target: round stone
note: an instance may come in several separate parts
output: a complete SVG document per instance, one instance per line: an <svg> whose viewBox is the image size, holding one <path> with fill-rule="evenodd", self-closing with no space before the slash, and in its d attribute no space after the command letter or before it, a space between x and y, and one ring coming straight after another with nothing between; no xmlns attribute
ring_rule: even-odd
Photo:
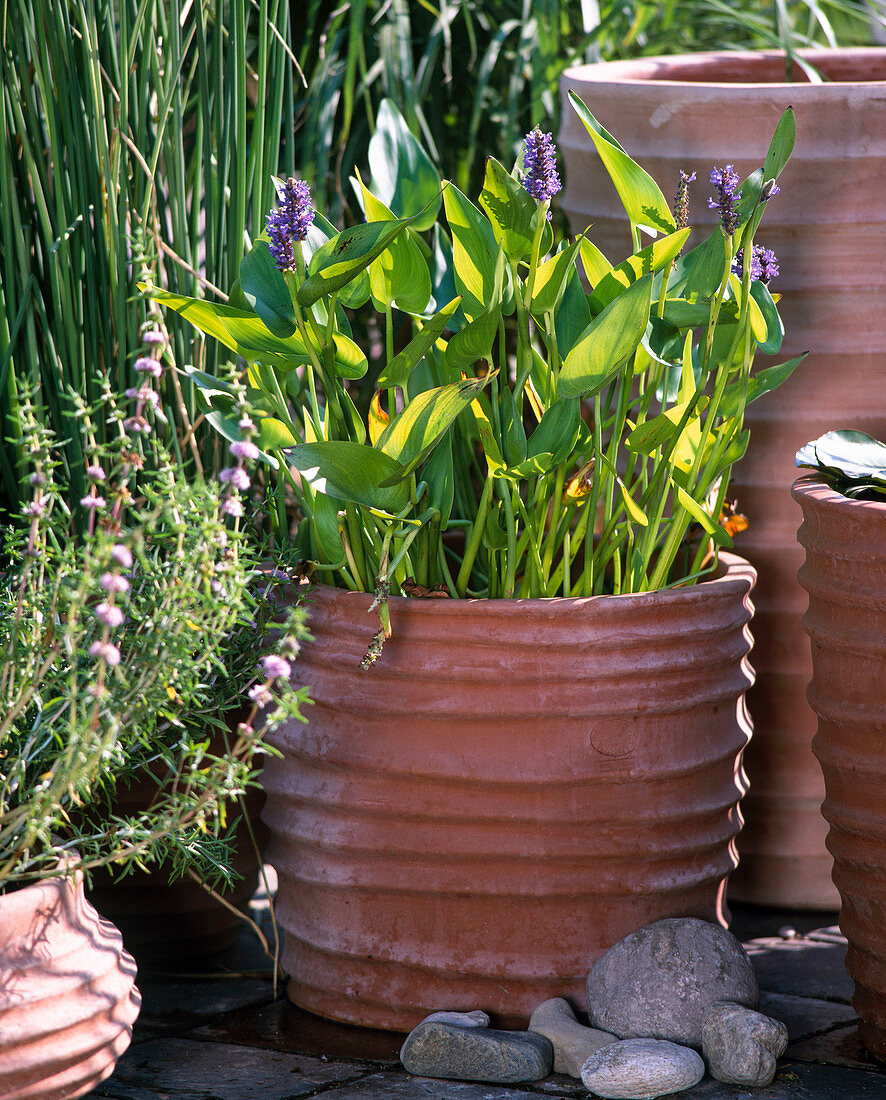
<svg viewBox="0 0 886 1100"><path fill-rule="evenodd" d="M581 1071L582 1082L592 1093L607 1100L650 1100L687 1089L701 1081L705 1071L704 1061L694 1050L664 1040L644 1039L631 1039L616 1042L601 1048L586 1061Z"/></svg>
<svg viewBox="0 0 886 1100"><path fill-rule="evenodd" d="M664 1039L701 1049L704 1016L711 1005L723 1001L757 1008L759 996L757 980L750 960L737 938L720 926L695 918L670 918L653 923L622 939L596 962L587 979L587 1004L591 1025L624 1039L644 1037Z"/></svg>

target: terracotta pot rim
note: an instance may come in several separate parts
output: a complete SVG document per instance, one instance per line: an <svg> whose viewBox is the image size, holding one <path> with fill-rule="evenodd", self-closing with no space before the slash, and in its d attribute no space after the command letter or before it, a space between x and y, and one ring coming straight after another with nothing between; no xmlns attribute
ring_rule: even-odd
<svg viewBox="0 0 886 1100"><path fill-rule="evenodd" d="M695 585L654 590L650 592L618 595L607 594L585 597L501 598L431 599L397 596L391 596L388 601L392 609L421 609L421 615L449 615L457 607L475 610L482 607L487 613L498 617L521 616L536 611L546 616L558 606L564 610L613 603L624 610L661 603L670 604L693 603L704 598L714 590L746 594L753 588L757 575L756 571L742 556L722 551L719 556L720 563L717 573ZM314 584L304 597L309 605L312 590L320 592L328 599L362 600L368 605L373 599L373 593L357 592L322 584Z"/></svg>
<svg viewBox="0 0 886 1100"><path fill-rule="evenodd" d="M49 874L33 882L14 884L8 889L0 888L0 905L7 915L14 910L27 911L35 907L34 896L38 890L52 890L60 895L69 890L82 890L84 882L82 870L70 871L60 867L57 873Z"/></svg>
<svg viewBox="0 0 886 1100"><path fill-rule="evenodd" d="M819 475L814 473L797 478L791 489L792 496L800 505L805 501L811 501L823 507L837 508L848 514L861 512L886 515L886 501L862 500L847 497L827 484Z"/></svg>
<svg viewBox="0 0 886 1100"><path fill-rule="evenodd" d="M836 75L826 82L815 84L804 81L705 79L707 69L714 74L725 65L734 72L737 67L747 67L749 72L783 64L786 54L780 50L753 50L749 51L714 51L645 57L628 60L598 62L567 67L561 76L568 81L584 81L602 84L637 84L661 88L670 86L684 89L705 87L729 89L791 90L799 97L828 99L842 97L846 88L886 88L886 78L878 80L848 80ZM881 60L886 74L886 46L871 46L797 50L797 54L819 68L833 62L857 61L859 70L874 61Z"/></svg>

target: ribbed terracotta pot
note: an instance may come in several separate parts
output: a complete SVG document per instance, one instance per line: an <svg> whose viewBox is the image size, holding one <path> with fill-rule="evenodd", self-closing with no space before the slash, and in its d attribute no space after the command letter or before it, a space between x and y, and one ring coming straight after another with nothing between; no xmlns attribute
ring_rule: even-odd
<svg viewBox="0 0 886 1100"><path fill-rule="evenodd" d="M615 191L580 120L566 100L565 91L572 88L669 195L675 192L679 169L698 172L691 192L690 223L708 229L717 215L707 207L711 166L733 163L742 177L762 164L775 123L789 104L796 111L797 141L792 160L780 179L781 193L768 204L758 240L776 251L781 271L770 289L780 293L786 336L779 362L810 348L812 353L786 384L748 407L751 446L734 474L731 492L751 525L735 542L757 571L754 663L758 680L747 698L756 733L746 761L750 784L740 848L742 865L730 885L731 897L761 904L817 908L838 907L819 807L825 790L810 747L816 723L804 697L812 666L801 622L806 601L795 575L803 557L795 538L799 517L788 491L796 473L792 456L804 443L835 427L851 426L881 438L886 434L886 251L882 247L886 224L886 49L817 50L809 58L830 80L824 83L785 83L783 54L706 53L569 68L563 76L564 107L560 143L567 175L563 204L575 232L592 225L591 238L615 262L630 252L627 222Z"/></svg>
<svg viewBox="0 0 886 1100"><path fill-rule="evenodd" d="M811 640L813 674L808 696L819 722L813 746L824 776L826 795L822 810L830 826L827 843L834 860L833 877L843 902L839 923L849 943L845 964L856 985L854 1004L862 1021L859 1030L862 1041L876 1057L886 1060L886 502L850 500L815 479L803 478L795 483L792 494L802 509L803 521L797 536L807 555L798 577L810 596L804 623Z"/></svg>
<svg viewBox="0 0 886 1100"><path fill-rule="evenodd" d="M486 1009L502 1024L523 1024L539 1002L556 995L580 1000L590 964L622 936L658 918L690 915L724 923L724 884L735 864L734 839L741 823L737 805L745 789L740 757L751 733L742 695L754 677L749 666L752 569L739 558L726 557L724 575L693 587L635 596L534 600L390 600L393 634L370 672L358 666L376 626L369 596L318 586L307 597L311 635L294 670L294 681L311 689L307 724L289 722L272 736L283 757L269 759L264 769L265 819L273 833L268 857L279 873L276 914L286 933L283 961L293 1002L319 1015L367 1026L405 1030L436 1009Z"/></svg>
<svg viewBox="0 0 886 1100"><path fill-rule="evenodd" d="M133 958L124 950L120 933L85 900L80 876L48 880L0 896L0 1100L64 1100L86 1094L113 1072L116 1060L129 1045L141 998L134 984L136 968Z"/></svg>

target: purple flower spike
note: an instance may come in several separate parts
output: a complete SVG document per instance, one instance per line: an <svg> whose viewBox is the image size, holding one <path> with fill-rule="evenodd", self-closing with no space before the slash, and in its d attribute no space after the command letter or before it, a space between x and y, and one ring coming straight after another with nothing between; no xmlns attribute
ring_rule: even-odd
<svg viewBox="0 0 886 1100"><path fill-rule="evenodd" d="M738 192L739 178L732 164L728 164L722 169L714 167L710 174L710 183L717 188L718 198L708 198L708 208L719 211L722 225L728 235L733 235L737 225L737 216L735 206L735 200Z"/></svg>
<svg viewBox="0 0 886 1100"><path fill-rule="evenodd" d="M548 200L562 189L556 166L556 148L550 133L544 134L537 125L534 130L526 135L523 166L524 174L523 184L527 192L540 203Z"/></svg>
<svg viewBox="0 0 886 1100"><path fill-rule="evenodd" d="M282 271L295 270L296 258L294 242L304 240L314 219L314 211L308 186L304 181L290 177L280 190L278 205L266 218L267 231L271 241L269 247L278 269Z"/></svg>
<svg viewBox="0 0 886 1100"><path fill-rule="evenodd" d="M751 279L767 284L780 273L777 258L773 251L760 245L753 244L751 260ZM739 276L743 273L744 248L738 250L733 260L732 271Z"/></svg>

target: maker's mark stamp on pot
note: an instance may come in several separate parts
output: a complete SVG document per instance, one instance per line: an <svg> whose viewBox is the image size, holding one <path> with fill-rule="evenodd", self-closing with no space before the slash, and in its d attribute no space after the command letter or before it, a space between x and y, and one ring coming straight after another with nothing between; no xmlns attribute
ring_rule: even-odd
<svg viewBox="0 0 886 1100"><path fill-rule="evenodd" d="M589 738L592 748L602 755L609 757L624 757L635 751L638 741L637 723L623 719L607 719L592 726L590 731Z"/></svg>

